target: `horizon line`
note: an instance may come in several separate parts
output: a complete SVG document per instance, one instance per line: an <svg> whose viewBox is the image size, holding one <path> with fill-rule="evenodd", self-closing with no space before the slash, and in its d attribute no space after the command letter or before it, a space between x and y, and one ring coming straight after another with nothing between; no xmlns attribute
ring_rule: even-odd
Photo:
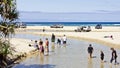
<svg viewBox="0 0 120 68"><path fill-rule="evenodd" d="M80 12L75 11L77 12L49 12L37 11L19 11L17 12L24 13L120 13L120 11L111 11L101 10L98 10L94 11L86 11L82 12L84 11Z"/></svg>

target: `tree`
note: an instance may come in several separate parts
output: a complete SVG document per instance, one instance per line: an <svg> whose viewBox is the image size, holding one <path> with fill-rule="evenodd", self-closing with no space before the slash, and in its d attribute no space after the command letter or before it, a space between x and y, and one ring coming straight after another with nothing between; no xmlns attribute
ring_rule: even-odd
<svg viewBox="0 0 120 68"><path fill-rule="evenodd" d="M3 64L3 66L6 66L7 62L7 58L8 56L6 55L10 54L10 42L9 44L10 39L9 41L10 35L14 34L15 30L14 32L15 24L14 25L15 22L18 18L18 13L16 9L16 0L0 0L0 22L1 20L0 25L0 58L3 58L1 59L0 60L0 65ZM4 39L6 40L3 40Z"/></svg>

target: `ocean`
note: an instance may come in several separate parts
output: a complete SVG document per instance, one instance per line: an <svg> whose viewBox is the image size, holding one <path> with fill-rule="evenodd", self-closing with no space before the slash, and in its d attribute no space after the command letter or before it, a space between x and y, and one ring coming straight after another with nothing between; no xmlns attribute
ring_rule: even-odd
<svg viewBox="0 0 120 68"><path fill-rule="evenodd" d="M50 26L56 24L60 24L66 26L79 26L83 25L88 26L94 26L98 24L101 24L103 26L120 26L120 22L22 22L24 23L28 26Z"/></svg>

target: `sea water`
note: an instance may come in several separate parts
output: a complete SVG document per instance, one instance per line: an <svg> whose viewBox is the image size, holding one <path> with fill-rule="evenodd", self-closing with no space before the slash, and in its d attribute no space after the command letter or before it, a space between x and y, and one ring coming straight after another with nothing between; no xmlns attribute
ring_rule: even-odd
<svg viewBox="0 0 120 68"><path fill-rule="evenodd" d="M79 26L83 25L90 26L96 26L98 24L102 24L104 26L120 26L120 22L23 22L28 26L50 26L56 24L60 24L66 26Z"/></svg>

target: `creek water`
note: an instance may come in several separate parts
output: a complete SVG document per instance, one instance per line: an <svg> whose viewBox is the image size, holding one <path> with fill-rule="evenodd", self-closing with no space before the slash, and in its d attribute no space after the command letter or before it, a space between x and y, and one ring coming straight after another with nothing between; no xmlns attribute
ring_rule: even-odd
<svg viewBox="0 0 120 68"><path fill-rule="evenodd" d="M41 55L39 54L41 53L38 53L30 57L25 59L25 60L14 66L12 67L15 68L120 68L120 65L118 64L119 65L114 65L114 60L112 64L110 62L111 56L111 52L110 47L103 45L92 42L83 41L79 40L73 39L68 38L67 40L67 44L66 46L62 45L57 45L56 43L54 44L50 43L49 46L50 46L49 49L50 49L49 56ZM50 40L50 37L44 36L45 37L41 36L30 35L26 35L18 34L20 35L16 35L15 37L19 38L23 38L35 40L42 38L41 39L44 41L46 37ZM90 43L91 45L92 43L93 49L94 47L93 58L90 59L88 54L87 49ZM106 62L102 63L101 62L100 57L100 53L101 49L103 51L105 55L104 60ZM117 60L119 61L117 62L120 62L120 50L116 49L118 56Z"/></svg>

